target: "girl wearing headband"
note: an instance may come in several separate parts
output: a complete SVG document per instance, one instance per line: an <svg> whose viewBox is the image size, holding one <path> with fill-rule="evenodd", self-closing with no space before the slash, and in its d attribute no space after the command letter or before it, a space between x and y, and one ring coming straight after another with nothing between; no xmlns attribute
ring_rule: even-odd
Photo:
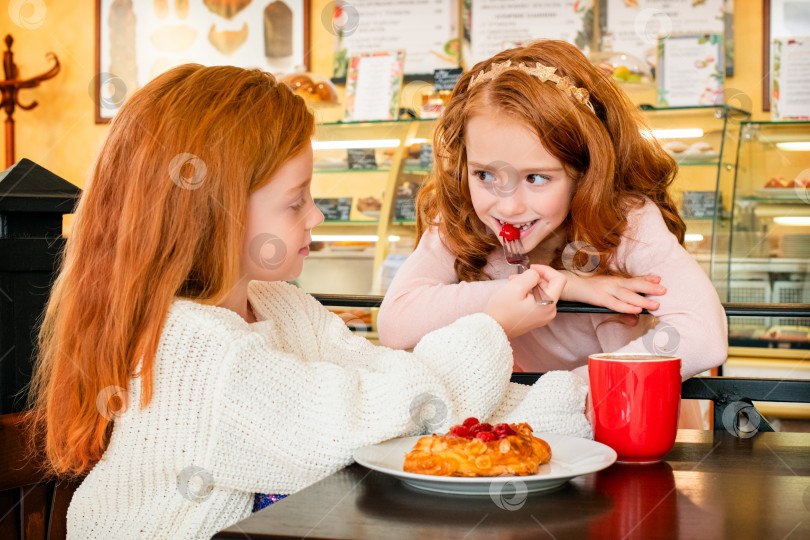
<svg viewBox="0 0 810 540"><path fill-rule="evenodd" d="M601 305L627 314L647 308L654 317L643 317L638 324L626 324L626 319L602 314L566 314L511 340L517 371L573 370L587 380L587 356L599 352L641 352L681 355L684 379L723 363L728 348L725 314L711 281L682 246L686 229L668 192L678 170L675 162L666 154L626 95L575 47L562 41L540 40L522 48L510 49L480 63L460 79L434 133L435 164L433 174L418 195L418 246L396 275L377 318L382 344L398 348L411 348L423 334L479 309L496 294L500 284L516 270L506 263L499 233L510 225L516 228L532 263L563 270L569 279L561 299Z"/></svg>

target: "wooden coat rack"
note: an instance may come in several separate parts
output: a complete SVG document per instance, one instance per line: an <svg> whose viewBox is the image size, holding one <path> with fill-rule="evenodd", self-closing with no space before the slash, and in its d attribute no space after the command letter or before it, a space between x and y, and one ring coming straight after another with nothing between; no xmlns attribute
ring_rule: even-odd
<svg viewBox="0 0 810 540"><path fill-rule="evenodd" d="M18 79L18 72L17 67L13 60L13 54L11 50L13 39L11 35L6 35L4 40L8 49L3 54L3 67L5 75L5 80L0 80L0 88L2 92L2 107L5 111L7 116L5 122L5 152L6 160L5 169L15 164L15 147L13 114L16 106L23 110L30 110L37 106L38 102L34 101L27 105L20 103L18 94L19 90L37 87L41 82L52 78L60 72L60 64L55 54L51 52L47 53L47 57L51 58L55 64L50 70L38 76L25 80Z"/></svg>

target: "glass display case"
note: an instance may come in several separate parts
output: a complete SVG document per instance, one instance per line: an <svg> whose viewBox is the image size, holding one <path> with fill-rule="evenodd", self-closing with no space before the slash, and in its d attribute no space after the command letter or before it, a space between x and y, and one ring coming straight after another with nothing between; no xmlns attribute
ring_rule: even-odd
<svg viewBox="0 0 810 540"><path fill-rule="evenodd" d="M737 175L734 193L727 301L736 302L794 303L810 303L810 122L747 122L742 123ZM779 317L733 318L729 321L730 346L777 348L783 352L792 349L810 349L810 319Z"/></svg>
<svg viewBox="0 0 810 540"><path fill-rule="evenodd" d="M727 288L731 224L731 205L733 199L740 125L751 117L748 113L728 105L664 108L643 107L645 118L663 147L678 163L679 171L670 192L687 226L685 247L700 264L712 281L723 299Z"/></svg>
<svg viewBox="0 0 810 540"><path fill-rule="evenodd" d="M306 259L298 284L310 293L349 294L359 295L384 293L396 269L414 248L416 228L414 200L419 187L432 167L432 137L434 120L411 120L352 123L324 123L317 127L314 142L314 170L311 193L325 217L325 222L314 230L310 256ZM356 327L371 326L368 310L348 310L338 310L347 321L353 320Z"/></svg>
<svg viewBox="0 0 810 540"><path fill-rule="evenodd" d="M326 217L325 223L313 231L313 244L298 282L307 292L333 294L384 294L394 274L415 246L415 195L432 167L432 138L434 121L413 119L388 122L325 123L318 126L314 142L315 160L312 193ZM657 138L678 163L679 173L672 187L672 194L687 224L686 246L720 290L728 281L729 237L740 122L749 118L748 113L724 105L663 109L645 108L644 114L653 132L648 136ZM369 315L361 310L343 310L346 320L354 319L358 327L372 326Z"/></svg>

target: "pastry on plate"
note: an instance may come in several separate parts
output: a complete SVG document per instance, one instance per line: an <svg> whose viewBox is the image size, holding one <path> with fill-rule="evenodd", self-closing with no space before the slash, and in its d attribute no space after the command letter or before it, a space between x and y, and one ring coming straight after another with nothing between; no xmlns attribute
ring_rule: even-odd
<svg viewBox="0 0 810 540"><path fill-rule="evenodd" d="M447 434L421 437L411 451L405 455L404 472L441 476L472 477L486 476L519 475L517 476L536 474L540 466L551 459L551 449L547 442L532 435L532 428L528 423L491 425L487 423L479 423L476 418L467 418L462 425L453 426Z"/></svg>

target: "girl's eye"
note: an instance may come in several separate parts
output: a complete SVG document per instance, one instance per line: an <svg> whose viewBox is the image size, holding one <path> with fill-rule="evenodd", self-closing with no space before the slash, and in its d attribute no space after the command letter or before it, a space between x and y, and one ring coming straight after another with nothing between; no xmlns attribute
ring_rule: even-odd
<svg viewBox="0 0 810 540"><path fill-rule="evenodd" d="M296 203L291 206L291 208L297 211L303 209L307 202L305 196L302 196Z"/></svg>
<svg viewBox="0 0 810 540"><path fill-rule="evenodd" d="M476 177L482 182L489 183L493 181L494 180L494 176L490 173L485 171L474 171L473 174Z"/></svg>
<svg viewBox="0 0 810 540"><path fill-rule="evenodd" d="M527 180L530 184L535 185L543 185L549 182L550 178L547 176L539 174L531 174L527 176Z"/></svg>

